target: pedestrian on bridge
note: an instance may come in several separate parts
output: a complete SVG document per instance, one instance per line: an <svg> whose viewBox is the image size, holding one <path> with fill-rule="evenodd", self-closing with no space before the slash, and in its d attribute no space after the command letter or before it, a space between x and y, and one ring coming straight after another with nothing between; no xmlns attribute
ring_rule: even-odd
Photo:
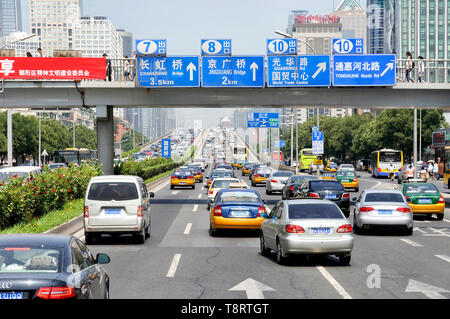
<svg viewBox="0 0 450 319"><path fill-rule="evenodd" d="M106 73L108 81L111 81L112 79L112 69L111 60L107 58L108 57L106 53L105 54L104 52L103 57L106 58L106 65L107 65L106 68Z"/></svg>
<svg viewBox="0 0 450 319"><path fill-rule="evenodd" d="M424 71L424 64L423 59L425 59L421 56L419 56L418 59L419 59L418 64L418 79L419 83L422 83L423 79Z"/></svg>
<svg viewBox="0 0 450 319"><path fill-rule="evenodd" d="M406 63L406 82L413 82L411 79L411 73L414 67L415 67L415 63L412 61L413 57L411 53L412 52L408 52L410 51L406 52L406 56L408 61Z"/></svg>

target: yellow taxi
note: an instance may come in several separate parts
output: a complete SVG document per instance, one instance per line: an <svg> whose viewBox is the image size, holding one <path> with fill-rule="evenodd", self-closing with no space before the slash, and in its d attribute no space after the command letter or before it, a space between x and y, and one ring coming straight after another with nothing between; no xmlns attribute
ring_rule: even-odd
<svg viewBox="0 0 450 319"><path fill-rule="evenodd" d="M344 170L336 172L334 179L337 180L342 184L344 188L348 188L353 189L357 192L359 191L359 179L355 172L351 170Z"/></svg>
<svg viewBox="0 0 450 319"><path fill-rule="evenodd" d="M326 171L324 171L322 175L322 179L325 180L333 180L334 178L334 173Z"/></svg>
<svg viewBox="0 0 450 319"><path fill-rule="evenodd" d="M214 200L208 200L208 210L210 210L210 227L209 232L210 236L216 236L218 230L235 229L259 230L263 222L267 216L267 212L264 207L265 205L259 193L252 189L221 189L218 193Z"/></svg>
<svg viewBox="0 0 450 319"><path fill-rule="evenodd" d="M233 178L233 174L231 171L227 170L214 170L209 177L206 177L207 179L206 185L205 186L209 189L213 180L216 178Z"/></svg>
<svg viewBox="0 0 450 319"><path fill-rule="evenodd" d="M181 169L177 169L171 174L170 188L173 189L177 186L185 186L183 187L189 186L193 189L195 189L195 180L192 171L185 169L187 170Z"/></svg>
<svg viewBox="0 0 450 319"><path fill-rule="evenodd" d="M251 168L253 164L254 163L245 163L244 165L243 163L242 172L242 176L249 175L250 173Z"/></svg>
<svg viewBox="0 0 450 319"><path fill-rule="evenodd" d="M401 186L403 194L407 200L414 214L426 214L430 215L435 214L439 220L443 220L444 216L445 206L445 199L435 185L431 183L425 183L420 180L409 180L412 182L405 183Z"/></svg>
<svg viewBox="0 0 450 319"><path fill-rule="evenodd" d="M195 181L202 182L203 182L203 176L202 172L201 167L200 165L187 165L188 169L189 169L193 172Z"/></svg>
<svg viewBox="0 0 450 319"><path fill-rule="evenodd" d="M332 172L337 172L338 169L338 165L336 163L332 162L327 162L327 164L325 168L324 169L325 171Z"/></svg>
<svg viewBox="0 0 450 319"><path fill-rule="evenodd" d="M255 172L251 177L251 182L252 186L255 186L259 184L266 184L267 180L271 173L272 172L270 168L264 167L262 168L258 168Z"/></svg>

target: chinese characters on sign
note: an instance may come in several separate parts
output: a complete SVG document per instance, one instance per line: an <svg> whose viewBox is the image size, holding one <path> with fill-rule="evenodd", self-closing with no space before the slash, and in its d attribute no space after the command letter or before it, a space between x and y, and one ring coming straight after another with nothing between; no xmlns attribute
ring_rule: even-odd
<svg viewBox="0 0 450 319"><path fill-rule="evenodd" d="M171 140L169 139L162 139L162 157L165 158L170 158L171 156Z"/></svg>
<svg viewBox="0 0 450 319"><path fill-rule="evenodd" d="M255 128L278 128L279 126L279 114L277 113L248 113L248 120L247 125L250 129L251 127Z"/></svg>
<svg viewBox="0 0 450 319"><path fill-rule="evenodd" d="M340 17L336 15L311 15L301 14L303 15L299 15L295 18L295 22L299 24L316 24L321 23L319 24L327 23L332 24L341 22L340 21Z"/></svg>

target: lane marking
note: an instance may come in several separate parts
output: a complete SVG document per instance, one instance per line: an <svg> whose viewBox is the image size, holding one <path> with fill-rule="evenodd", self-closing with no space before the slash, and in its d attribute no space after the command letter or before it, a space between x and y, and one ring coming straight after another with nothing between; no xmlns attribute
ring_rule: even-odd
<svg viewBox="0 0 450 319"><path fill-rule="evenodd" d="M170 180L169 180L165 183L164 183L157 188L153 190L150 191L153 191L155 193L164 188L169 184Z"/></svg>
<svg viewBox="0 0 450 319"><path fill-rule="evenodd" d="M450 263L450 257L449 257L445 255L435 255L435 257L439 258L449 263Z"/></svg>
<svg viewBox="0 0 450 319"><path fill-rule="evenodd" d="M405 242L405 243L410 245L414 247L422 247L424 246L420 244L411 240L407 239L399 239L404 242Z"/></svg>
<svg viewBox="0 0 450 319"><path fill-rule="evenodd" d="M417 227L416 226L413 230L413 231L417 231L423 233L427 233L427 232Z"/></svg>
<svg viewBox="0 0 450 319"><path fill-rule="evenodd" d="M444 219L442 220L445 222L446 222L450 223L450 220Z"/></svg>
<svg viewBox="0 0 450 319"><path fill-rule="evenodd" d="M186 226L185 231L184 229L184 234L187 235L189 234L192 226L192 223L188 223Z"/></svg>
<svg viewBox="0 0 450 319"><path fill-rule="evenodd" d="M320 272L325 278L336 290L344 299L352 299L352 298L348 293L334 278L325 268L321 266L317 266L316 269L318 269Z"/></svg>
<svg viewBox="0 0 450 319"><path fill-rule="evenodd" d="M181 256L181 254L175 254L173 258L172 262L170 266L167 274L166 277L173 278L176 272Z"/></svg>
<svg viewBox="0 0 450 319"><path fill-rule="evenodd" d="M202 198L202 194L199 194L198 197L198 199L201 199Z"/></svg>
<svg viewBox="0 0 450 319"><path fill-rule="evenodd" d="M193 211L193 212L197 212L199 206L197 203L195 206L194 204Z"/></svg>
<svg viewBox="0 0 450 319"><path fill-rule="evenodd" d="M172 191L172 195L177 195L179 192L180 191Z"/></svg>

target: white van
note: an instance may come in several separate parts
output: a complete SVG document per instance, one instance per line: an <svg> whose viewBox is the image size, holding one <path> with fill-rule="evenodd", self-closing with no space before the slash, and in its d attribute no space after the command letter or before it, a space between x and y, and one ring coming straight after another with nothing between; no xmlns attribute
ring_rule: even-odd
<svg viewBox="0 0 450 319"><path fill-rule="evenodd" d="M119 176L112 175L106 176L94 177L89 181L84 203L84 227L86 244L92 243L94 238L103 234L131 234L135 235L140 243L144 243L146 238L150 237L151 223L149 198L154 198L154 193L148 192L145 184L142 178L135 176Z"/></svg>
<svg viewBox="0 0 450 319"><path fill-rule="evenodd" d="M2 182L7 183L8 179L13 177L26 179L35 177L42 173L42 169L40 167L36 166L18 166L14 167L8 167L0 168L0 183Z"/></svg>

